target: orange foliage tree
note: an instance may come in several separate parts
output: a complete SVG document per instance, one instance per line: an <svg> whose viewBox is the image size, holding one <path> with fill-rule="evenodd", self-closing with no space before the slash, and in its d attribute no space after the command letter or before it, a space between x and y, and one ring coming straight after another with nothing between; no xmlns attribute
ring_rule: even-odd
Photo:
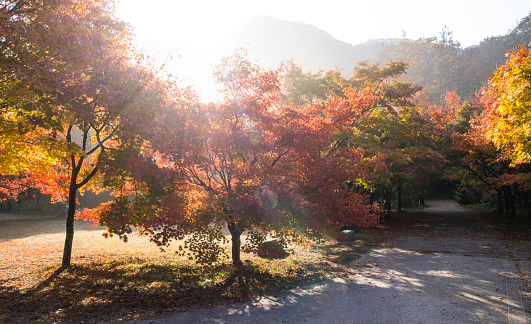
<svg viewBox="0 0 531 324"><path fill-rule="evenodd" d="M456 182L457 187L464 195L462 200L477 204L479 200L497 202L500 213L505 211L511 223L515 220L516 212L516 197L521 196L522 191L527 191L529 187L529 164L522 163L517 165L511 163L510 154L506 151L497 148L487 135L493 126L490 122L493 107L495 107L495 98L486 91L482 91L474 100L462 101L456 93L447 93L442 107L435 106L427 109L432 121L436 126L439 146L438 150L450 167L446 168L446 176Z"/></svg>
<svg viewBox="0 0 531 324"><path fill-rule="evenodd" d="M517 50L508 52L506 56L508 57L507 62L496 70L493 78L490 78L488 92L494 97L494 103L485 118L485 122L490 125L487 132L488 136L498 148L506 150L510 155L512 162L516 164L531 162L531 139L529 134L531 133L531 113L530 109L531 101L531 56L528 48L518 46Z"/></svg>
<svg viewBox="0 0 531 324"><path fill-rule="evenodd" d="M318 233L337 234L343 226L355 223L363 227L376 221L362 195L351 192L346 183L367 177L371 160L363 158L363 152L357 148L334 146L334 136L338 131L350 127L376 98L366 92L345 88L345 97L334 97L308 105L292 107L279 105L280 85L278 71L265 71L250 63L241 52L222 61L214 76L224 85L224 98L221 102L208 104L192 103L175 113L179 118L165 120L161 127L168 130L180 130L166 133L160 141L154 142L152 148L159 153L165 167L165 188L147 180L142 184L147 188L159 187L140 192L133 201L123 196L106 208L99 211L101 222L109 227L110 232L127 237L130 223L141 228L159 245L166 245L173 239L183 238L187 234L196 233L188 244L206 262L216 262L218 247L213 253L204 251L196 243L202 236L211 249L217 247L216 240L222 238L220 226L226 226L231 235L233 265L241 266L241 234L249 229L253 238L264 237L265 233L272 231L285 236L312 236Z"/></svg>
<svg viewBox="0 0 531 324"><path fill-rule="evenodd" d="M145 140L153 134L154 120L161 115L157 109L163 110L175 100L166 94L175 86L163 80L156 73L132 47L129 26L114 18L114 1L70 0L52 0L48 1L3 1L0 5L1 52L0 61L2 76L0 104L2 109L1 114L0 148L3 156L0 172L6 175L15 175L17 179L30 179L35 187L68 204L65 244L62 265L70 266L77 200L76 195L84 190L99 190L121 174L99 172L109 163L130 153L152 162Z"/></svg>

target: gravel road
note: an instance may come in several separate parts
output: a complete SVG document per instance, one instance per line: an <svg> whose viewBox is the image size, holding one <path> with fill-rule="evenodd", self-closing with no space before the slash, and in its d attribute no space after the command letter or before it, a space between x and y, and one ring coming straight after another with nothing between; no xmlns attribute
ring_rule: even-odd
<svg viewBox="0 0 531 324"><path fill-rule="evenodd" d="M330 281L320 285L292 290L273 296L267 296L255 301L174 314L161 318L130 322L135 324L196 323L409 323L531 323L530 304L520 276L529 269L531 250L529 246L507 246L494 239L487 223L477 214L461 207L451 200L429 200L426 209L430 216L415 224L418 228L417 234L389 242L385 246L372 250L352 264L355 274Z"/></svg>

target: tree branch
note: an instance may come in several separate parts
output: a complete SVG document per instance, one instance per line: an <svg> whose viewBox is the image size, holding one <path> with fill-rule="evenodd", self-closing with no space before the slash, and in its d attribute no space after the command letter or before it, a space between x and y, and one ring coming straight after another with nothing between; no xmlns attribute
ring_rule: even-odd
<svg viewBox="0 0 531 324"><path fill-rule="evenodd" d="M91 172L83 181L76 185L78 189L82 187L87 183L94 177L98 170L98 166L95 166L93 170Z"/></svg>

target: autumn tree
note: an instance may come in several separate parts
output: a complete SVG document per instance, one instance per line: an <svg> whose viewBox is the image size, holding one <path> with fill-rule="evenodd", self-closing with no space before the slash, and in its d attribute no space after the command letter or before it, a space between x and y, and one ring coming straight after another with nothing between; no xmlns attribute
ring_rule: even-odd
<svg viewBox="0 0 531 324"><path fill-rule="evenodd" d="M514 221L516 213L516 200L527 187L528 177L528 165L511 165L508 155L503 151L497 148L487 136L490 126L487 121L490 108L494 103L494 98L485 91L473 100L461 100L456 93L447 93L442 107L434 106L427 109L431 117L431 121L437 125L439 129L437 150L447 163L445 176L457 183L458 189L465 195L463 201L474 203L490 201L497 204L500 213L506 213L509 220Z"/></svg>
<svg viewBox="0 0 531 324"><path fill-rule="evenodd" d="M485 38L479 43L477 47L471 48L474 53L470 62L476 65L475 70L470 69L466 69L462 72L476 74L481 76L480 83L476 83L476 88L485 84L490 77L492 77L495 70L506 62L506 53L511 50L517 50L517 45L523 46L527 46L531 40L531 13L528 13L525 17L521 19L517 26L510 31L505 35L494 36Z"/></svg>
<svg viewBox="0 0 531 324"><path fill-rule="evenodd" d="M377 199L381 201L384 208L384 218L389 219L395 192L397 196L397 211L402 209L403 193L407 192L415 196L424 191L429 183L428 179L436 174L437 166L441 165L436 150L429 117L422 112L413 99L422 88L410 83L397 81L405 71L408 65L401 61L390 61L384 65L360 63L351 78L345 81L351 86L366 89L379 98L368 109L365 116L354 125L343 141L343 145L359 146L365 149L366 156L374 156L379 155L386 165L385 169L375 170L376 175L373 180L363 185L365 189L370 191L372 199Z"/></svg>
<svg viewBox="0 0 531 324"><path fill-rule="evenodd" d="M285 105L298 106L310 104L327 99L335 95L340 96L344 96L343 89L345 82L339 71L328 71L326 72L320 71L316 73L304 72L301 66L297 65L292 61L285 63L281 78L282 84L281 103Z"/></svg>
<svg viewBox="0 0 531 324"><path fill-rule="evenodd" d="M325 73L303 73L300 67L289 65L285 78L282 100L286 102L298 102L308 104L316 100L325 100L334 96L346 98L345 89L355 89L370 92L378 99L364 109L354 123L336 133L334 146L345 146L364 148L366 157L377 157L386 163L385 169L373 170L374 175L368 183L351 184L351 188L360 192L371 192L371 198L382 200L386 215L390 214L393 192L398 195L398 209L401 209L403 188L416 194L425 190L416 184L428 184L425 179L433 176L439 159L435 159L436 152L429 128L432 126L427 115L423 115L412 98L422 89L410 83L396 80L405 73L408 64L401 61L390 61L384 65L360 62L349 79L345 79L336 70Z"/></svg>
<svg viewBox="0 0 531 324"><path fill-rule="evenodd" d="M119 174L100 172L106 163L127 152L142 156L144 142L142 136L149 136L154 126L153 119L157 117L156 108L165 105L165 89L172 86L161 82L153 70L132 47L129 27L114 17L114 2L82 0L53 1L3 1L0 5L0 21L2 30L0 66L2 73L1 122L2 154L8 158L2 161L2 173L30 177L38 189L51 188L56 197L68 203L65 244L62 265L70 266L78 192L85 190L101 190L103 184Z"/></svg>
<svg viewBox="0 0 531 324"><path fill-rule="evenodd" d="M496 70L494 77L490 81L488 90L495 100L484 121L489 124L488 132L488 136L494 143L497 147L506 151L510 154L512 162L517 164L531 162L531 142L529 135L531 132L531 114L529 109L531 102L531 56L528 49L518 45L518 49L507 53L507 62Z"/></svg>
<svg viewBox="0 0 531 324"><path fill-rule="evenodd" d="M485 135L501 152L501 156L511 163L512 172L506 173L494 180L496 185L504 190L506 203L506 211L511 210L511 221L514 220L514 195L524 191L530 227L531 221L530 203L531 198L530 189L531 142L529 138L531 116L529 112L529 106L531 99L530 82L531 84L530 69L531 57L529 53L529 49L522 46L517 46L516 50L507 52L507 62L496 70L488 85L488 94L491 98L481 121ZM525 30L526 22L529 26L529 17L519 25Z"/></svg>
<svg viewBox="0 0 531 324"><path fill-rule="evenodd" d="M346 183L366 177L370 161L366 160L359 149L351 147L336 147L332 145L337 130L350 126L375 98L364 91L346 90L346 98L334 97L300 106L284 106L279 104L280 86L278 70L265 71L248 61L243 53L238 52L221 62L214 76L224 87L224 99L219 103L204 104L198 103L188 105L184 114L184 125L177 120L176 128L184 130L179 134L165 134L165 141L154 143L153 149L158 151L173 173L182 175L183 179L166 185L159 197L169 197L155 200L141 193L132 201L123 200L119 208L100 209L100 217L111 233L123 236L129 234L127 225L132 224L139 227L160 245L166 245L172 240L194 233L187 244L198 251L197 241L202 239L216 251L203 261L212 262L217 260L217 240L222 238L220 233L222 224L229 230L232 243L232 261L235 266L241 266L241 234L248 229L251 236L274 231L287 237L322 234L337 234L343 226L355 223L363 227L374 221L364 200L364 196L350 192ZM131 212L136 215L133 219L124 216Z"/></svg>
<svg viewBox="0 0 531 324"><path fill-rule="evenodd" d="M529 189L529 164L512 165L508 156L501 151L486 137L485 124L481 115L472 120L472 127L465 133L452 133L452 148L456 152L448 157L453 166L450 173L452 177L460 182L462 188L468 193L474 189L488 198L497 203L499 212L506 214L509 221L514 222L516 215L516 201L518 196Z"/></svg>

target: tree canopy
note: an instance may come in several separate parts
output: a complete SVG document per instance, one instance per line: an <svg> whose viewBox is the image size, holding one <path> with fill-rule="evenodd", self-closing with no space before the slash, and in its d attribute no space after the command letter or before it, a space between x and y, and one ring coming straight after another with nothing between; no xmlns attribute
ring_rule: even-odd
<svg viewBox="0 0 531 324"><path fill-rule="evenodd" d="M527 163L531 162L531 83L531 56L528 49L518 45L518 49L507 53L507 62L496 70L494 77L489 82L489 93L495 98L491 108L486 117L485 121L489 123L488 136L498 148L506 150L510 153L513 163Z"/></svg>
<svg viewBox="0 0 531 324"><path fill-rule="evenodd" d="M348 79L338 71L305 72L292 61L276 69L265 69L251 62L242 50L221 60L213 75L222 87L223 100L205 104L189 88L180 88L177 81L155 66L131 44L131 27L114 17L114 1L54 0L44 1L0 1L0 76L0 201L14 196L30 187L68 205L63 266L70 266L75 217L96 221L124 240L135 230L162 247L182 238L201 263L218 262L225 229L230 233L233 265L242 266L241 250L253 250L269 233L297 240L336 236L347 226L368 226L390 219L392 209L401 211L404 192L413 198L427 191L430 180L448 177L457 181L460 187L494 197L513 216L515 196L529 190L530 136L530 58L528 49L522 46L507 54L507 63L499 67L483 92L474 99L461 74L472 69L476 51L463 51L446 28L437 39L404 40L386 49L395 58L411 56L412 61L390 60L383 65L360 61ZM109 190L116 198L93 209L78 209L78 196L86 191L99 192ZM250 239L244 246L240 236L248 230ZM527 25L523 20L517 35L524 35Z"/></svg>
<svg viewBox="0 0 531 324"><path fill-rule="evenodd" d="M1 146L3 159L0 165L2 174L15 176L12 181L31 179L33 185L42 191L53 194L57 200L66 201L68 207L67 228L63 266L69 266L73 235L73 224L77 202L76 195L84 190L101 191L110 178L121 177L120 173L100 172L108 169L109 162L129 154L143 155L143 141L154 133L153 125L162 110L173 101L167 91L173 86L158 77L156 72L132 46L129 26L114 18L114 2L70 0L66 1L4 1L1 5L1 29L6 33L1 39L0 66L3 78L1 86Z"/></svg>
<svg viewBox="0 0 531 324"><path fill-rule="evenodd" d="M349 88L344 89L345 97L334 97L308 105L296 106L279 105L280 84L278 71L266 71L251 63L240 52L222 61L215 75L224 86L225 99L217 104L198 104L188 106L185 118L186 133L167 134L165 141L154 145L154 149L161 147L161 152L173 172L182 176L182 180L174 184L179 187L166 202L155 198L161 212L156 212L154 206L149 207L153 213L135 214L135 225L143 227L158 244L165 245L173 238L181 238L192 231L201 231L214 235L208 224L225 224L232 236L232 257L234 265L240 265L240 236L246 230L265 233L273 231L288 236L306 236L338 233L343 226L354 224L365 226L374 223L376 219L369 213L370 207L365 204L363 195L350 192L346 182L367 178L371 161L364 158L362 151L354 147L333 145L335 134L353 124L376 98L369 93ZM124 220L122 213L115 215L116 207L103 211L103 221L113 234L126 235L128 222L116 223L118 219ZM135 200L123 207L133 211L139 208ZM190 206L190 196L195 198L192 210L175 204L181 203ZM168 146L160 143L180 143L184 146ZM166 203L172 206L173 213L164 207ZM181 125L183 120L174 120Z"/></svg>

